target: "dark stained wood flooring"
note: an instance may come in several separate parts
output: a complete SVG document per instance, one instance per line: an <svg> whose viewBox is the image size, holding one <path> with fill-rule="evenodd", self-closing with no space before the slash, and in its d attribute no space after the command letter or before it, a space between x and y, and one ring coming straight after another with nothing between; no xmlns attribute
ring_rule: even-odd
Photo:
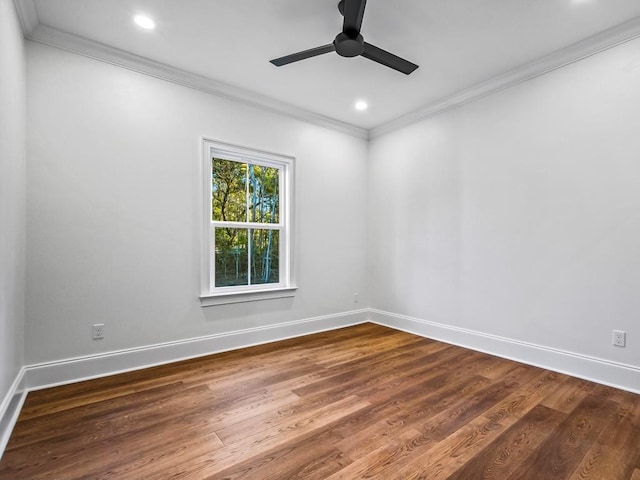
<svg viewBox="0 0 640 480"><path fill-rule="evenodd" d="M369 478L385 479L472 480L559 479L640 480L640 396L635 394L366 323L353 327L30 393L0 464L0 480L71 479L346 479Z"/></svg>

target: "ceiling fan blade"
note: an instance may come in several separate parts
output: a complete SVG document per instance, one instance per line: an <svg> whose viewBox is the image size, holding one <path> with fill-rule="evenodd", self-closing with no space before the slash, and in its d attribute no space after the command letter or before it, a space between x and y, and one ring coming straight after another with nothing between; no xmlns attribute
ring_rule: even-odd
<svg viewBox="0 0 640 480"><path fill-rule="evenodd" d="M274 65L279 66L286 65L295 62L316 56L327 53L335 51L335 48L334 43L322 46L299 52L275 59L269 61Z"/></svg>
<svg viewBox="0 0 640 480"><path fill-rule="evenodd" d="M355 31L355 32L359 33L361 28L366 2L366 0L344 0L344 13L343 32L346 33Z"/></svg>
<svg viewBox="0 0 640 480"><path fill-rule="evenodd" d="M364 50L361 55L369 59L408 75L419 67L415 64L366 42L364 42Z"/></svg>

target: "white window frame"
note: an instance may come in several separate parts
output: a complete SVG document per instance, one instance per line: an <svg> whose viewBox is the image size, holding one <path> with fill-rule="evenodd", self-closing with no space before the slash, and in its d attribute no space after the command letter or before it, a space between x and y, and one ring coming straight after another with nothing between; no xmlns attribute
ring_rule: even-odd
<svg viewBox="0 0 640 480"><path fill-rule="evenodd" d="M208 306L294 296L296 288L293 276L293 250L292 227L294 161L292 157L229 144L206 138L202 138L202 195L203 201L201 287L200 301L202 306ZM213 157L270 167L279 169L279 224L244 222L221 222L212 220L211 182L212 176L212 161ZM215 287L215 227L222 225L233 228L260 229L274 229L279 231L279 267L280 283L262 284L220 287Z"/></svg>

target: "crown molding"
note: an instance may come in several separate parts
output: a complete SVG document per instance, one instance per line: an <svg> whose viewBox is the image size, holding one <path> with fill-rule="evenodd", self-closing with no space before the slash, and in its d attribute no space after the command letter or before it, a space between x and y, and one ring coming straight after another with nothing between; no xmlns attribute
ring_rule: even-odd
<svg viewBox="0 0 640 480"><path fill-rule="evenodd" d="M416 123L423 120L464 105L571 64L598 53L634 39L640 37L640 17L636 17L630 20L528 63L459 92L417 109L382 125L372 128L369 132L369 138L373 139Z"/></svg>
<svg viewBox="0 0 640 480"><path fill-rule="evenodd" d="M34 0L14 0L14 3L22 29L25 37L32 33L38 25L39 22L36 8Z"/></svg>
<svg viewBox="0 0 640 480"><path fill-rule="evenodd" d="M359 138L368 139L368 130L315 113L272 98L183 70L78 36L70 34L41 24L24 36L29 40L54 47L157 78L250 106L277 113L304 122L350 135ZM26 0L30 3L34 0Z"/></svg>
<svg viewBox="0 0 640 480"><path fill-rule="evenodd" d="M131 70L264 110L277 113L291 118L367 140L376 138L504 90L634 39L640 37L640 16L634 18L533 61L426 105L369 130L297 107L282 101L158 62L78 36L67 33L38 23L38 18L34 0L14 0L24 35L29 40L55 47Z"/></svg>

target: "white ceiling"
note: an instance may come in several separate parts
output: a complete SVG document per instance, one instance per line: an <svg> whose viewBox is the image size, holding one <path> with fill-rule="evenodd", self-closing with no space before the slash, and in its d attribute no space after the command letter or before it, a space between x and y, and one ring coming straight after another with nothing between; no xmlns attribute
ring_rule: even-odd
<svg viewBox="0 0 640 480"><path fill-rule="evenodd" d="M418 64L420 68L409 77L361 57L347 59L331 53L279 68L269 63L270 59L331 42L341 29L342 19L337 8L337 0L17 0L19 9L32 13L29 38L54 44L57 32L66 32L66 47L74 39L87 43L85 39L213 80L215 85L227 85L240 96L275 100L314 114L364 129L378 128L412 112L433 108L445 99L475 88L482 94L482 85L491 85L491 80L511 75L510 82L536 74L572 60L570 55L583 56L601 48L640 35L640 0L368 0L361 31L366 41ZM133 23L132 16L144 12L158 23L155 31L143 31ZM356 99L366 99L370 106L368 112L358 112L352 107ZM110 55L122 53L110 49Z"/></svg>

